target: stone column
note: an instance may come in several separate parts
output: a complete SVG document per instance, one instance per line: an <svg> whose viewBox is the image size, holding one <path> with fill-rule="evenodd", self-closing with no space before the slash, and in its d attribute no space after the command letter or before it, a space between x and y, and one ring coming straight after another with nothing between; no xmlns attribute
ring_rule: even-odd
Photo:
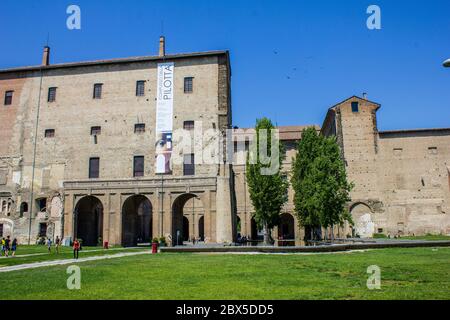
<svg viewBox="0 0 450 320"><path fill-rule="evenodd" d="M64 237L67 238L73 238L74 232L73 218L74 210L74 195L70 194L65 194L64 197L64 213L63 211L64 217Z"/></svg>
<svg viewBox="0 0 450 320"><path fill-rule="evenodd" d="M119 192L115 196L110 199L111 203L111 210L112 208L111 214L110 221L113 221L113 227L112 225L110 230L111 234L113 229L114 231L114 237L110 237L115 239L114 240L113 244L118 245L122 244L121 243L122 237L122 214L121 210L122 202L122 196Z"/></svg>
<svg viewBox="0 0 450 320"><path fill-rule="evenodd" d="M204 237L211 241L211 239L215 238L215 236L213 233L212 223L211 200L211 190L206 190L201 200L203 204L204 214Z"/></svg>
<svg viewBox="0 0 450 320"><path fill-rule="evenodd" d="M151 201L152 213L152 237L159 237L164 236L161 230L160 225L161 222L159 217L160 213L159 194L159 189L157 189L155 193L152 193L149 197L150 203Z"/></svg>
<svg viewBox="0 0 450 320"><path fill-rule="evenodd" d="M111 195L107 193L104 198L103 205L103 233L102 231L103 242L108 241L109 243L113 243L112 242L110 238L110 225L111 205L110 199Z"/></svg>
<svg viewBox="0 0 450 320"><path fill-rule="evenodd" d="M297 217L296 215L292 213L292 214L294 218L295 241L295 245L298 246L304 245L304 237L305 235L304 228L300 228Z"/></svg>
<svg viewBox="0 0 450 320"><path fill-rule="evenodd" d="M164 235L169 234L171 234L173 240L175 239L176 235L172 234L172 214L171 210L172 206L172 197L171 193L166 191L163 195L163 207L162 218L161 220L163 223L161 227L162 230Z"/></svg>
<svg viewBox="0 0 450 320"><path fill-rule="evenodd" d="M216 236L217 234L216 243L231 243L233 240L232 220L233 218L232 216L231 195L229 177L218 176L217 179L216 207Z"/></svg>

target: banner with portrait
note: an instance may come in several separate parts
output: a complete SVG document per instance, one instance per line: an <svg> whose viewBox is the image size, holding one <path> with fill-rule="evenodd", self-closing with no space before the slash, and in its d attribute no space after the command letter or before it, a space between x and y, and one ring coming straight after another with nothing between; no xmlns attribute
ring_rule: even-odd
<svg viewBox="0 0 450 320"><path fill-rule="evenodd" d="M155 154L156 174L167 174L171 173L171 159L173 146L172 145L173 117L174 83L173 85L174 75L174 65L173 61L168 63L159 63L157 69L158 74L157 79L156 121L156 133Z"/></svg>

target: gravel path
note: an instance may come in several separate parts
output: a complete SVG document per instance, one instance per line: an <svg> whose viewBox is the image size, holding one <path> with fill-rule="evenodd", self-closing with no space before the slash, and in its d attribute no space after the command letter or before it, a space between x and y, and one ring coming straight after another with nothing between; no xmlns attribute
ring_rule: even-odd
<svg viewBox="0 0 450 320"><path fill-rule="evenodd" d="M137 255L150 254L151 252L149 249L144 251L120 253L108 255L97 256L75 259L67 259L47 261L16 265L12 266L2 267L0 268L0 272L8 272L29 269L52 266L72 264L75 264L83 262L101 260L107 259L111 259Z"/></svg>
<svg viewBox="0 0 450 320"><path fill-rule="evenodd" d="M16 254L13 258L11 255L8 257L4 256L0 256L0 260L1 259L20 258L25 257L39 256L52 254L56 254L54 247L52 247L52 251L53 252L49 253L47 251L43 253L23 254L18 255ZM125 248L119 248L101 249L83 250L79 252L91 252L110 251L118 250L137 249L142 249L142 247L129 247ZM45 250L47 250L47 247L45 247ZM63 252L59 253L62 254L62 253ZM69 252L64 252L67 253Z"/></svg>

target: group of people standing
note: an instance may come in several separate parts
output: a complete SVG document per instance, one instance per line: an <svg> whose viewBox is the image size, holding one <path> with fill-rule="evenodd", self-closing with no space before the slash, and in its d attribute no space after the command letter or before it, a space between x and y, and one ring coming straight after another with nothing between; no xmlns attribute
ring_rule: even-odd
<svg viewBox="0 0 450 320"><path fill-rule="evenodd" d="M18 243L17 239L15 238L11 241L10 235L6 237L2 237L0 241L0 256L4 256L6 257L10 256L14 257L17 249ZM62 244L62 240L57 235L54 242L50 238L45 242L47 246L48 253L52 253L52 246L54 245L56 253L59 254L60 252L60 248ZM81 249L81 243L76 238L73 243L73 255L74 259L78 259L79 253Z"/></svg>
<svg viewBox="0 0 450 320"><path fill-rule="evenodd" d="M61 240L58 235L57 237L56 235L55 244L55 249L57 254L59 254L59 252L61 244ZM54 243L52 241L49 237L46 242L48 250L48 253L51 253L52 244Z"/></svg>
<svg viewBox="0 0 450 320"><path fill-rule="evenodd" d="M8 257L10 253L14 258L18 243L16 238L13 239L11 243L11 241L10 236L5 237L7 238L2 237L1 242L1 256L4 256Z"/></svg>
<svg viewBox="0 0 450 320"><path fill-rule="evenodd" d="M79 251L81 250L81 245L80 241L77 240L79 239L75 239L73 242L73 255L74 259L78 259L79 255ZM54 242L56 253L60 254L59 253L62 241L61 240L58 235L57 237L56 235L55 244ZM51 239L47 239L46 245L47 243L48 252L51 253L52 245L53 243Z"/></svg>

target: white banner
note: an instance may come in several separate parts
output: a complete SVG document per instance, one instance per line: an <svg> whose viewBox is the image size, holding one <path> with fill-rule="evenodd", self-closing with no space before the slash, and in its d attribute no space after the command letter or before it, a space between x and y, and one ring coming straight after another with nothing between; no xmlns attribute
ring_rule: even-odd
<svg viewBox="0 0 450 320"><path fill-rule="evenodd" d="M162 63L158 64L158 73L157 94L156 117L156 132L165 132L173 130L173 92L174 88L173 84L174 68L174 62L170 63Z"/></svg>
<svg viewBox="0 0 450 320"><path fill-rule="evenodd" d="M158 74L157 85L156 121L156 142L155 147L156 173L158 174L171 173L170 162L172 151L172 141L173 117L174 83L173 85L174 75L174 62L158 64L157 70Z"/></svg>

